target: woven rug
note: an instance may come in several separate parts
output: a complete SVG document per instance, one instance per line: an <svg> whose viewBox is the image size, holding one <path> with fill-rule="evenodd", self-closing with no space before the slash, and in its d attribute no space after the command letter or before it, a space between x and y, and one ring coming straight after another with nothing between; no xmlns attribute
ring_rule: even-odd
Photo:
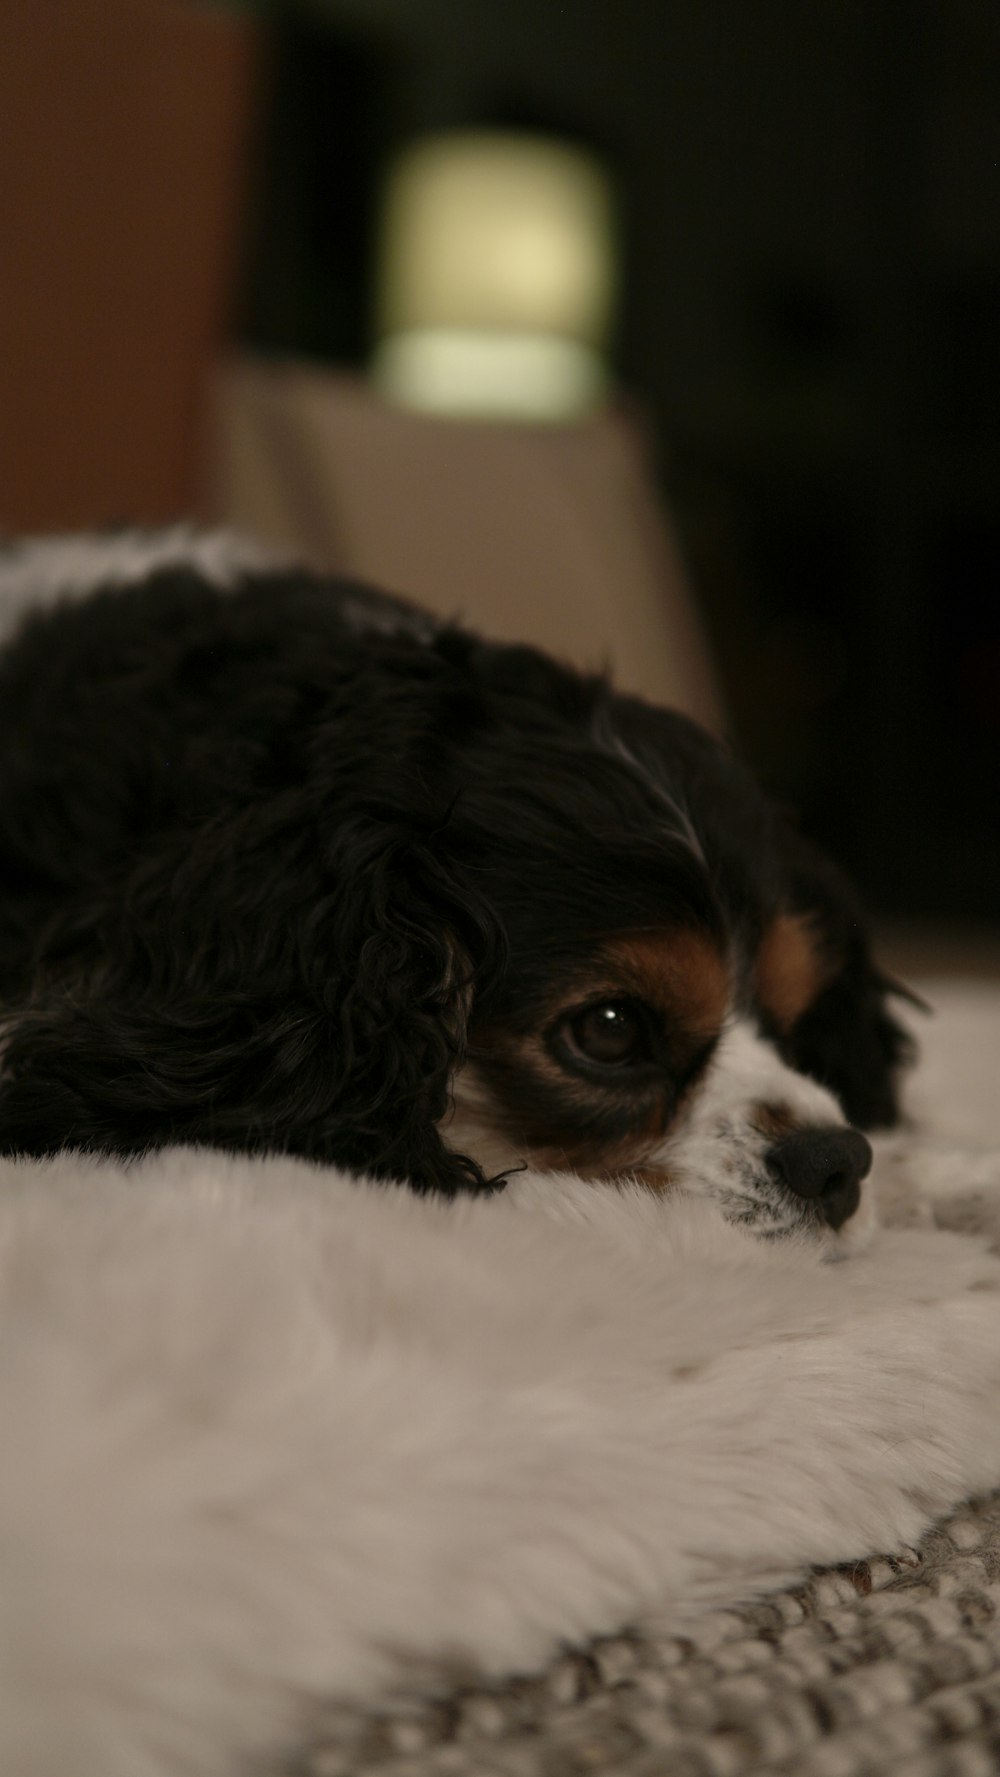
<svg viewBox="0 0 1000 1777"><path fill-rule="evenodd" d="M750 1607L713 1615L683 1639L648 1630L617 1636L567 1654L544 1674L389 1715L339 1713L321 1730L314 1748L288 1771L293 1777L519 1777L588 1777L595 1772L634 1777L880 1777L996 1777L1000 1758L1000 1496L964 1509L909 1552L817 1574L810 1582Z"/></svg>
<svg viewBox="0 0 1000 1777"><path fill-rule="evenodd" d="M388 1712L337 1710L318 1726L313 1744L281 1777L593 1777L888 1777L995 1777L1000 1768L1000 1493L970 1504L907 1551L862 1559L848 1568L818 1571L809 1581L754 1604L714 1613L681 1638L648 1625L571 1650L541 1673ZM940 1144L942 1192L920 1206L900 1198L893 1219L989 1233L1000 1250L1000 1199L990 1187L997 1159L989 1150L1000 1131L1000 992L982 984L931 982L924 988L940 1017L919 1031L924 1057L911 1102L930 1134L931 1177L935 1137ZM950 1145L963 1140L974 1145L966 1176L983 1179L953 1195ZM890 1170L895 1156L890 1143L881 1157Z"/></svg>

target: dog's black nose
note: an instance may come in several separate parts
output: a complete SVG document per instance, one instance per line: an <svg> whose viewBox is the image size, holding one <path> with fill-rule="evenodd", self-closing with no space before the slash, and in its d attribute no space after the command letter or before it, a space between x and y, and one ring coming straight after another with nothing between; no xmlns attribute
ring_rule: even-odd
<svg viewBox="0 0 1000 1777"><path fill-rule="evenodd" d="M766 1155L766 1162L771 1171L792 1194L814 1204L820 1216L831 1228L838 1229L857 1209L860 1199L860 1183L869 1171L872 1161L872 1150L866 1138L854 1129L833 1126L801 1129L781 1139Z"/></svg>

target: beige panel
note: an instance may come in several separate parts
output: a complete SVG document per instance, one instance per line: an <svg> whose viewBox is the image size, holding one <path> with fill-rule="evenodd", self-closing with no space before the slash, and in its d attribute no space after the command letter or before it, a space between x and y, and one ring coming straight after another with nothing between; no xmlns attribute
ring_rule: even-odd
<svg viewBox="0 0 1000 1777"><path fill-rule="evenodd" d="M364 381L295 364L271 365L244 360L231 365L220 378L212 514L308 556L321 565L356 574L502 639L529 640L585 668L611 667L620 686L686 710L712 726L720 726L720 699L673 539L657 505L637 432L618 410L568 428L480 424L404 414L379 400Z"/></svg>

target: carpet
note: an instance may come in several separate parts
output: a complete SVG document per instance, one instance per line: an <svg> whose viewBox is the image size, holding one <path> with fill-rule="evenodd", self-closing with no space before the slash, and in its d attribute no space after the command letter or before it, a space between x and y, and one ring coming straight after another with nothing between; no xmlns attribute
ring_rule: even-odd
<svg viewBox="0 0 1000 1777"><path fill-rule="evenodd" d="M287 1767L289 1777L590 1777L847 1777L995 1777L1000 1761L1000 1498L973 1504L924 1537L916 1548L822 1572L759 1603L710 1615L684 1637L639 1628L568 1652L540 1673L498 1687L471 1689L395 1712L334 1711L310 1750Z"/></svg>

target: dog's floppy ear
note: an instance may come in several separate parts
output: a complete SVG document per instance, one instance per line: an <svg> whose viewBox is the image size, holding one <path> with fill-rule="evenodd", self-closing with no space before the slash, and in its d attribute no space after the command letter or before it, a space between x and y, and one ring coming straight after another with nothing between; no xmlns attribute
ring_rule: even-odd
<svg viewBox="0 0 1000 1777"><path fill-rule="evenodd" d="M144 866L112 916L99 920L86 954L50 965L31 1004L8 1021L0 1086L0 1151L39 1154L67 1146L128 1154L174 1142L205 1142L233 1150L283 1151L448 1193L487 1184L474 1161L447 1151L436 1127L447 1110L450 1079L464 1048L466 1010L474 982L497 967L503 941L488 905L466 887L430 835L366 817L338 825L326 854L296 808L286 820L278 805L265 817L259 809L240 811L223 829L199 835L185 856L175 846Z"/></svg>
<svg viewBox="0 0 1000 1777"><path fill-rule="evenodd" d="M487 1182L474 1160L444 1148L437 1128L448 1109L451 1078L465 1051L468 1015L474 992L488 991L503 963L504 937L492 908L445 856L437 834L388 833L363 826L338 836L337 874L352 886L334 897L321 951L343 959L339 980L329 982L323 994L330 1022L337 1030L336 1142L338 1159L350 1165L406 1181L417 1188L449 1192L486 1187Z"/></svg>
<svg viewBox="0 0 1000 1777"><path fill-rule="evenodd" d="M899 1120L899 1078L913 1055L913 1043L889 1009L890 996L913 997L876 966L861 905L848 879L822 852L791 831L784 831L782 844L787 910L765 935L758 958L758 989L765 1012L771 1012L782 1052L793 1065L833 1091L850 1122L863 1130L890 1127Z"/></svg>

